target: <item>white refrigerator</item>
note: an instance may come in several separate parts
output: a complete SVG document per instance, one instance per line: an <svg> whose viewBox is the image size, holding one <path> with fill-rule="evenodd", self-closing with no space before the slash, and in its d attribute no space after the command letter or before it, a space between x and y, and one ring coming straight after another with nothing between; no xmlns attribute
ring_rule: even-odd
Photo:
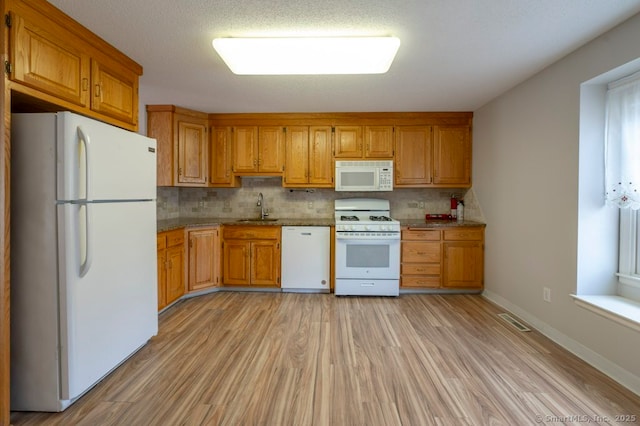
<svg viewBox="0 0 640 426"><path fill-rule="evenodd" d="M157 332L156 175L156 140L68 112L57 113L13 114L11 125L12 162L11 185L11 409L23 411L62 411L140 348Z"/></svg>

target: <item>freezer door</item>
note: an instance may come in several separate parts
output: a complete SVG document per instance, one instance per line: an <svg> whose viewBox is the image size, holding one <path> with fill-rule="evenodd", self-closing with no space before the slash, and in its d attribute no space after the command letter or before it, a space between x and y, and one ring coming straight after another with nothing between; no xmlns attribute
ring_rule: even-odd
<svg viewBox="0 0 640 426"><path fill-rule="evenodd" d="M65 204L58 206L59 255L60 259L59 278L60 286L61 400L72 400L88 389L157 333L157 287L155 202L121 202L123 203Z"/></svg>
<svg viewBox="0 0 640 426"><path fill-rule="evenodd" d="M156 199L156 140L151 138L68 112L56 113L57 121L57 188L58 200L64 201L73 200L91 200Z"/></svg>

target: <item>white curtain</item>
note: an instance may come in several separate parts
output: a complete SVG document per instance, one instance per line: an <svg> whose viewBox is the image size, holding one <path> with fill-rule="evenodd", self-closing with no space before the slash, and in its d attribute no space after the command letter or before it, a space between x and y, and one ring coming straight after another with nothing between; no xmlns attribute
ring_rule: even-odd
<svg viewBox="0 0 640 426"><path fill-rule="evenodd" d="M630 77L609 85L607 96L607 111L605 135L605 187L607 204L623 208L640 209L640 78L637 74Z"/></svg>

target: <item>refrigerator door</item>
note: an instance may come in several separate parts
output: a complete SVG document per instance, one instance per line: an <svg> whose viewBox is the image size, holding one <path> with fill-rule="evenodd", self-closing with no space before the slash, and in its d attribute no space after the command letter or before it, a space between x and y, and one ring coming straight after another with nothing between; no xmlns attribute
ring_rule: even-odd
<svg viewBox="0 0 640 426"><path fill-rule="evenodd" d="M84 200L147 200L156 198L156 140L69 112L56 113L56 128L58 144L57 150L58 174L57 194L60 201Z"/></svg>
<svg viewBox="0 0 640 426"><path fill-rule="evenodd" d="M61 394L63 405L82 394L157 333L157 290L155 201L138 202L58 204L59 266Z"/></svg>

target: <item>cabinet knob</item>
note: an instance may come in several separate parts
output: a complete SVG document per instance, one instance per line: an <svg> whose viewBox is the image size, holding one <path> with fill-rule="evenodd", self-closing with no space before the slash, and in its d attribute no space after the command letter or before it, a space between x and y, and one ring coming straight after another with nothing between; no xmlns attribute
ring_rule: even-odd
<svg viewBox="0 0 640 426"><path fill-rule="evenodd" d="M93 96L97 97L100 97L101 88L99 84L96 84L95 87L95 95Z"/></svg>

